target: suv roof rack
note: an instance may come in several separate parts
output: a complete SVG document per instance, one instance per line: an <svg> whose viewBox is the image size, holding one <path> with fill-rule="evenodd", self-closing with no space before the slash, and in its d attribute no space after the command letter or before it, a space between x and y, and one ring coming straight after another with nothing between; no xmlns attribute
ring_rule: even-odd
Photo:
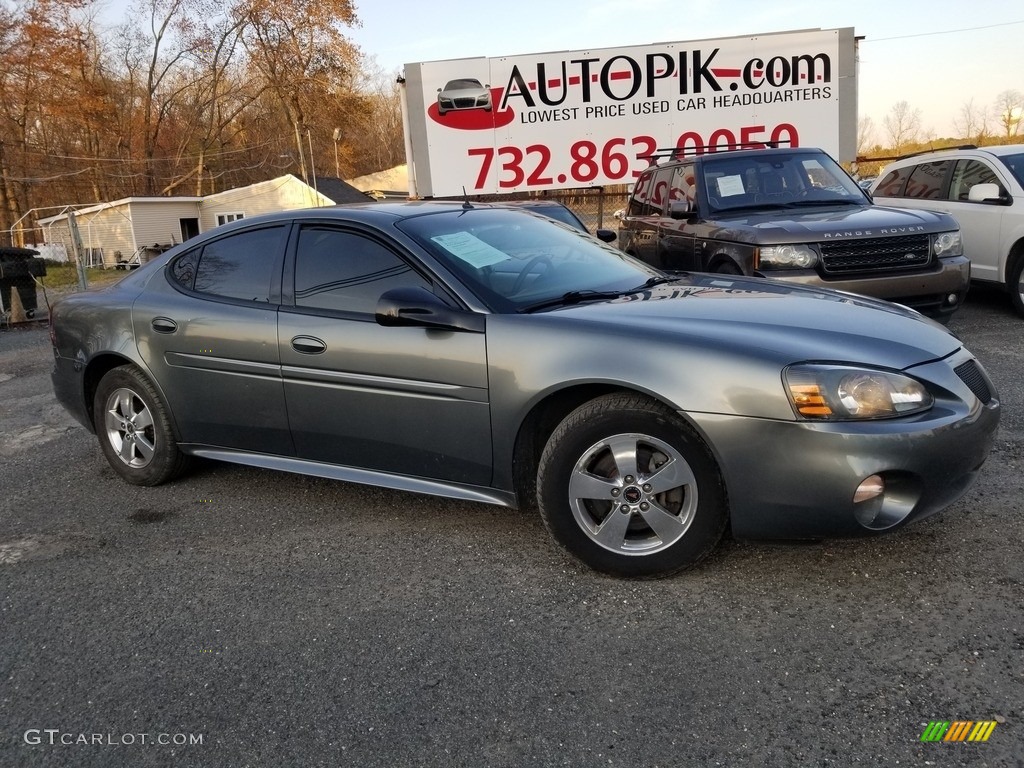
<svg viewBox="0 0 1024 768"><path fill-rule="evenodd" d="M792 145L792 140L773 140L761 142L754 142L708 145L698 145L669 148L656 148L654 152L648 155L640 155L637 159L647 159L650 165L656 165L661 160L667 158L674 160L696 155L711 153L748 150L776 149L783 145Z"/></svg>
<svg viewBox="0 0 1024 768"><path fill-rule="evenodd" d="M950 150L970 150L979 149L975 144L965 144L953 146L931 148L898 156L896 159L902 159L929 154L934 152L938 152Z"/></svg>

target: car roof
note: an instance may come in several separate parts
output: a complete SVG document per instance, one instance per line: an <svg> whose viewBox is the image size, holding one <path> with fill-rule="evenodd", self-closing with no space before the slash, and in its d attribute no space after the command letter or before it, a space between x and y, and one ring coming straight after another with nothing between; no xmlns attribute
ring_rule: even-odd
<svg viewBox="0 0 1024 768"><path fill-rule="evenodd" d="M736 149L708 152L697 155L687 155L671 159L666 155L661 158L661 162L656 162L644 169L644 172L662 167L669 167L684 162L698 161L705 162L710 161L715 162L738 158L756 157L761 158L783 155L790 156L797 154L823 154L825 150L815 147L767 147L763 148ZM658 150L658 153L671 153L670 149Z"/></svg>
<svg viewBox="0 0 1024 768"><path fill-rule="evenodd" d="M203 239L215 233L225 233L261 224L312 219L354 221L375 225L421 216L466 209L467 205L472 209L493 209L507 208L503 205L464 201L437 201L433 200L413 201L403 200L346 204L313 208L293 209L268 213L241 219L217 227L200 234ZM524 211L521 215L529 215Z"/></svg>
<svg viewBox="0 0 1024 768"><path fill-rule="evenodd" d="M994 156L1004 156L1024 153L1024 144L1010 144L1006 145L991 145L978 147L974 146L956 146L912 153L891 161L886 167L924 162L934 159L941 159L953 156L967 155L973 153L988 154Z"/></svg>

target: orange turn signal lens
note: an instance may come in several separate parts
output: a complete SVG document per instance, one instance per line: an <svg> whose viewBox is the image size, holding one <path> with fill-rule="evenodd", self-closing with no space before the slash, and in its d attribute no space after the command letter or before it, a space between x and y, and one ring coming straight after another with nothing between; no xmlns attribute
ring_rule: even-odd
<svg viewBox="0 0 1024 768"><path fill-rule="evenodd" d="M815 384L794 384L790 384L790 390L793 401L799 413L804 416L815 418L827 417L832 415L832 409L828 406L819 386Z"/></svg>

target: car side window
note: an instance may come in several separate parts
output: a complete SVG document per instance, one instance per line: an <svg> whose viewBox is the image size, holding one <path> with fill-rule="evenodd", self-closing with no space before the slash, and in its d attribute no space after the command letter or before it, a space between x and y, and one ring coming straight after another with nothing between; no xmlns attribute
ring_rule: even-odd
<svg viewBox="0 0 1024 768"><path fill-rule="evenodd" d="M222 297L258 302L269 302L274 268L279 264L279 259L283 252L288 229L285 225L238 232L206 244L200 255L193 286L195 291Z"/></svg>
<svg viewBox="0 0 1024 768"><path fill-rule="evenodd" d="M168 273L171 280L180 286L189 290L193 290L196 272L199 260L199 249L193 249L178 257L170 263Z"/></svg>
<svg viewBox="0 0 1024 768"><path fill-rule="evenodd" d="M638 180L635 185L633 193L629 203L628 216L647 216L654 215L651 211L650 198L653 191L653 184L655 176L655 172L651 171L643 174Z"/></svg>
<svg viewBox="0 0 1024 768"><path fill-rule="evenodd" d="M691 206L695 204L696 196L696 175L693 163L687 163L677 167L672 175L669 193L669 202L684 201L689 201Z"/></svg>
<svg viewBox="0 0 1024 768"><path fill-rule="evenodd" d="M916 166L908 179L904 197L919 199L942 199L943 184L952 161L948 160L926 162Z"/></svg>
<svg viewBox="0 0 1024 768"><path fill-rule="evenodd" d="M399 287L422 287L432 291L432 284L399 255L374 239L358 233L320 226L307 226L302 229L299 237L295 271L295 305L301 307L368 314L374 314L379 297L388 290Z"/></svg>
<svg viewBox="0 0 1024 768"><path fill-rule="evenodd" d="M967 201L970 188L976 184L987 183L993 183L999 186L1001 194L1007 194L997 175L988 165L981 161L973 159L957 161L950 188L949 199L959 201Z"/></svg>
<svg viewBox="0 0 1024 768"><path fill-rule="evenodd" d="M903 197L904 186L914 166L905 166L900 168L894 169L888 172L879 183L874 193L875 196L888 197Z"/></svg>

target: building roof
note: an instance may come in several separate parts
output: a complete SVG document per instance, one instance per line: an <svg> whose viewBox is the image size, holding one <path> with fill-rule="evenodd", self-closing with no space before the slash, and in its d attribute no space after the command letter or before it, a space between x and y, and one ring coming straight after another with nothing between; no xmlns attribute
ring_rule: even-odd
<svg viewBox="0 0 1024 768"><path fill-rule="evenodd" d="M384 197L396 197L409 198L409 185L408 164L402 164L392 168L352 179L348 182L356 188L365 192L375 198Z"/></svg>
<svg viewBox="0 0 1024 768"><path fill-rule="evenodd" d="M364 203L372 200L373 198L352 185L336 177L316 176L315 181L315 186L318 192L331 200L336 204L357 203Z"/></svg>

